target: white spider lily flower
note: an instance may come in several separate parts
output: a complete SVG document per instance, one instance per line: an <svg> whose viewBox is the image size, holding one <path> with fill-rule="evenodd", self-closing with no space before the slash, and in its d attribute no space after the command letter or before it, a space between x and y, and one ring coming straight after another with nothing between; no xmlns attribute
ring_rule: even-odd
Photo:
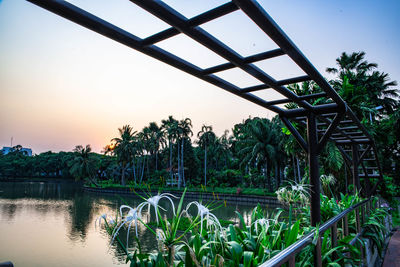
<svg viewBox="0 0 400 267"><path fill-rule="evenodd" d="M95 221L95 229L97 225L97 222L100 228L101 225L101 220L103 219L105 222L107 219L107 214L102 214L102 215L98 217Z"/></svg>
<svg viewBox="0 0 400 267"><path fill-rule="evenodd" d="M187 211L190 207L190 206L194 205L197 207L198 211L197 216L200 216L200 222L201 226L200 231L201 233L203 229L203 220L206 219L207 221L207 228L214 227L216 231L217 230L220 230L222 233L222 227L218 219L215 215L211 213L209 209L205 206L196 201L192 201L194 202L191 202L187 205L185 210Z"/></svg>
<svg viewBox="0 0 400 267"><path fill-rule="evenodd" d="M264 228L269 228L270 224L271 223L269 222L276 223L276 220L272 219L260 218L262 219L257 219L253 224L251 224L255 226L255 230L257 234L258 232L258 226L261 226L262 228L266 227Z"/></svg>
<svg viewBox="0 0 400 267"><path fill-rule="evenodd" d="M321 174L320 179L322 186L327 187L331 185L333 185L337 182L336 181L335 177L331 174L327 175L322 175Z"/></svg>
<svg viewBox="0 0 400 267"><path fill-rule="evenodd" d="M142 210L144 207L148 207L148 211L150 214L150 210L151 206L153 206L155 212L157 224L158 224L158 215L157 210L158 208L161 209L165 211L166 210L159 206L159 204L158 204L161 199L164 198L170 201L173 211L174 216L176 215L175 211L175 207L172 199L171 198L171 197L178 198L172 194L168 193L163 193L149 198L144 202L141 203L137 208L139 213L141 214Z"/></svg>
<svg viewBox="0 0 400 267"><path fill-rule="evenodd" d="M136 237L138 237L137 226L137 222L140 218L140 214L137 209L126 205L122 205L120 208L120 212L121 216L122 219L117 228L115 228L112 234L113 236L111 243L113 242L118 233L122 226L127 225L128 225L127 238L127 243L126 248L128 248L129 234L131 226L134 222L135 228ZM126 216L124 218L122 210L124 209L128 209L129 210Z"/></svg>
<svg viewBox="0 0 400 267"><path fill-rule="evenodd" d="M290 183L290 186L283 187L277 190L276 192L279 203L280 202L284 204L289 205L297 203L301 203L304 204L308 203L309 194L308 189L309 191L309 186L305 184L302 184Z"/></svg>

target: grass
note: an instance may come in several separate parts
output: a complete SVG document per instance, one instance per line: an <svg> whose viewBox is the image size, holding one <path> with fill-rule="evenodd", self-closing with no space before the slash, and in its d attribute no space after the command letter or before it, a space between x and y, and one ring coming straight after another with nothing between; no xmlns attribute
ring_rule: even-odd
<svg viewBox="0 0 400 267"><path fill-rule="evenodd" d="M267 190L263 188L249 188L227 187L206 187L202 186L200 187L188 187L186 192L197 192L215 194L245 195L256 196L271 196L275 197L277 195L273 192L267 192ZM184 188L170 187L162 187L153 185L153 186L145 184L139 185L130 184L123 187L121 184L112 183L109 179L104 181L100 181L99 184L101 188L108 189L128 189L138 191L162 191L183 192Z"/></svg>

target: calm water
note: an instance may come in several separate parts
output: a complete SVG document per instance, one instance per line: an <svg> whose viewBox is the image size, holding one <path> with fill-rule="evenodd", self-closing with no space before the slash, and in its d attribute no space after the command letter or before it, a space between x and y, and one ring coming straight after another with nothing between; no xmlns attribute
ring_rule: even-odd
<svg viewBox="0 0 400 267"><path fill-rule="evenodd" d="M62 182L0 182L0 262L11 261L17 266L102 266L125 265L125 256L117 247L108 245L110 240L103 228L95 227L95 221L102 213L115 214L118 208L123 202L129 205L136 206L142 201L134 197L122 196L123 200L117 196L100 195L81 191L80 187L72 183ZM219 218L236 221L234 210L239 210L248 219L253 206L229 205L214 212ZM140 225L138 230L144 249L151 251L157 247L155 237L144 227ZM130 247L134 247L133 238L130 238Z"/></svg>

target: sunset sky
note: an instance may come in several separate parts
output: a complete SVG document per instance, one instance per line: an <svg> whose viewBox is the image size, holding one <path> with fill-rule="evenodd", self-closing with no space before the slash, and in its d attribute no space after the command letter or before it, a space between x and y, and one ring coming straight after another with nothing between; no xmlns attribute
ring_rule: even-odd
<svg viewBox="0 0 400 267"><path fill-rule="evenodd" d="M10 145L11 136L14 144L32 148L34 153L49 151L70 151L77 145L91 144L95 152L99 152L118 132L117 128L129 123L138 131L152 121L156 121L160 126L161 120L171 115L178 119L192 118L195 135L200 129L202 124L211 124L218 135L250 116L259 116L271 118L274 114L249 102L89 30L23 0L0 0L0 147ZM335 60L342 52L366 51L368 61L378 63L380 70L389 73L392 80L400 81L400 0L340 0L332 1L310 0L283 0L275 1L259 0L260 3L324 76L326 67L334 66ZM127 0L71 0L70 2L142 38L169 27ZM277 47L240 11L201 26L245 56L269 50ZM203 67L207 67L226 62L187 37L179 35L169 40L158 43L161 47ZM189 18L226 2L214 0L170 0L165 2ZM258 64L277 80L303 74L298 67L282 57ZM218 74L242 86L259 84L241 72L233 70ZM277 96L263 92L259 94L274 100Z"/></svg>

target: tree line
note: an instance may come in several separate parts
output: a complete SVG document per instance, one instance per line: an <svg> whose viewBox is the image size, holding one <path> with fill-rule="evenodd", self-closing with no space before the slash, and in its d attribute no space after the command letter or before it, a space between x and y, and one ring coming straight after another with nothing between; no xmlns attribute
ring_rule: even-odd
<svg viewBox="0 0 400 267"><path fill-rule="evenodd" d="M61 152L57 153L47 152L28 158L16 150L6 155L0 155L0 177L27 177L42 176L86 178L95 184L103 180L111 180L122 185L147 183L154 184L170 184L182 187L190 185L227 186L265 187L268 191L273 191L285 180L300 181L307 177L306 155L278 118L249 118L234 125L231 131L226 131L218 137L211 125L203 125L198 133L194 133L191 118L179 119L170 116L159 123L151 122L139 132L129 125L119 128L119 135L111 140L111 144L106 145L102 154L92 153L90 145L77 147L71 152ZM400 126L399 93L396 82L390 80L388 74L377 70L377 64L366 61L364 52L356 52L351 54L343 53L336 61L336 67L327 68L327 72L335 76L329 83L348 104L375 139L378 149L378 153L385 173L395 178L396 183L400 183ZM343 159L339 151L333 143L328 143L320 156L321 174L333 174L345 186L346 172ZM301 82L287 87L300 96L322 92L315 82ZM318 98L311 101L313 105L331 101L324 98ZM296 104L287 104L286 108L297 108Z"/></svg>

